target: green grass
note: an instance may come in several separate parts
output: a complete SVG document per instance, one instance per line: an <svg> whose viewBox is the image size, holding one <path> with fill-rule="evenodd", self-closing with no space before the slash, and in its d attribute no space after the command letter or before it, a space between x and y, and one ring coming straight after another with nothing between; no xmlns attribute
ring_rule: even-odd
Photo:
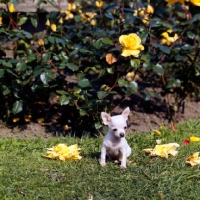
<svg viewBox="0 0 200 200"><path fill-rule="evenodd" d="M92 197L96 200L100 199L107 200L117 199L130 200L134 199L138 200L143 199L161 199L178 200L199 199L200 193L199 189L200 179L200 170L199 166L191 167L185 164L187 157L200 149L200 143L191 143L188 145L182 145L182 141L192 135L200 136L200 120L190 120L182 124L178 125L178 131L174 132L172 130L163 128L161 137L154 136L150 133L134 134L130 134L127 139L132 149L132 153L129 159L127 169L121 170L118 165L110 162L103 169L99 163L99 158L103 137L95 139L86 137L81 139L69 137L63 138L53 138L46 140L41 138L33 139L6 139L0 138L0 199L10 200L25 199L29 200L32 199L60 199L64 200L81 199L86 200ZM76 143L81 147L81 154L83 158L77 161L70 161L66 162L51 160L43 157L47 148L63 142L69 145ZM167 159L156 157L151 157L141 150L145 148L154 148L156 138L164 138L166 143L173 142L179 143L181 146L178 148L179 154L175 157L171 156Z"/></svg>

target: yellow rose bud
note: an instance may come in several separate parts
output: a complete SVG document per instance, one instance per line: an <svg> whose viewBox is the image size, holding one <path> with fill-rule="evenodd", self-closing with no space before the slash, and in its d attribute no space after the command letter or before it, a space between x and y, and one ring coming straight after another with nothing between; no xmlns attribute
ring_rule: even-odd
<svg viewBox="0 0 200 200"><path fill-rule="evenodd" d="M44 46L44 42L41 38L38 42L39 46Z"/></svg>
<svg viewBox="0 0 200 200"><path fill-rule="evenodd" d="M4 18L0 17L0 27L3 23L3 19Z"/></svg>
<svg viewBox="0 0 200 200"><path fill-rule="evenodd" d="M32 115L28 115L24 117L25 122L30 122L32 117Z"/></svg>
<svg viewBox="0 0 200 200"><path fill-rule="evenodd" d="M56 27L57 28L55 24L51 24L51 27L52 31L56 31Z"/></svg>
<svg viewBox="0 0 200 200"><path fill-rule="evenodd" d="M10 3L8 7L10 13L16 12L15 11L15 7L13 3Z"/></svg>
<svg viewBox="0 0 200 200"><path fill-rule="evenodd" d="M70 10L75 10L76 8L76 4L74 3L68 3L68 7L67 10L72 11Z"/></svg>
<svg viewBox="0 0 200 200"><path fill-rule="evenodd" d="M149 4L146 8L146 13L149 14L153 14L154 12L154 8L150 5Z"/></svg>
<svg viewBox="0 0 200 200"><path fill-rule="evenodd" d="M100 0L97 0L95 3L97 8L101 8L103 6L104 2Z"/></svg>
<svg viewBox="0 0 200 200"><path fill-rule="evenodd" d="M19 121L21 119L19 118L14 118L11 120L15 123Z"/></svg>
<svg viewBox="0 0 200 200"><path fill-rule="evenodd" d="M62 24L63 24L63 21L62 16L59 20L59 23Z"/></svg>
<svg viewBox="0 0 200 200"><path fill-rule="evenodd" d="M128 72L126 76L126 78L128 81L132 81L135 75L135 73L133 72Z"/></svg>
<svg viewBox="0 0 200 200"><path fill-rule="evenodd" d="M91 25L94 26L96 25L96 20L94 19L93 18L90 22Z"/></svg>
<svg viewBox="0 0 200 200"><path fill-rule="evenodd" d="M50 26L50 22L48 18L45 24L46 26Z"/></svg>
<svg viewBox="0 0 200 200"><path fill-rule="evenodd" d="M142 20L143 23L146 24L148 23L149 19L149 15L147 13Z"/></svg>
<svg viewBox="0 0 200 200"><path fill-rule="evenodd" d="M145 14L144 10L145 12L144 8L139 8L138 13L138 14L140 17L144 17L145 15Z"/></svg>
<svg viewBox="0 0 200 200"><path fill-rule="evenodd" d="M68 125L64 125L63 128L65 131L69 130L69 126Z"/></svg>

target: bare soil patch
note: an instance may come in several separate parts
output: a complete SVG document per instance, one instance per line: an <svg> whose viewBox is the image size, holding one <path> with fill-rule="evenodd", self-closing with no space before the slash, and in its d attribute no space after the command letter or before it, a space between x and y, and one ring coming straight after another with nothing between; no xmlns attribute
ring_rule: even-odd
<svg viewBox="0 0 200 200"><path fill-rule="evenodd" d="M128 132L136 132L138 133L143 132L147 132L153 129L157 129L162 125L167 126L171 126L167 118L166 111L166 106L160 101L153 100L145 101L137 95L133 95L122 100L120 96L116 96L113 103L116 105L111 115L120 114L123 110L123 109L129 106L131 110L131 113L129 117L128 124L129 125ZM61 132L57 131L55 126L54 132L47 131L49 127L43 126L38 123L31 122L25 125L18 125L10 127L6 127L4 122L0 122L0 137L27 138L32 138L39 137L48 138L54 136L59 136L66 135ZM198 118L200 115L200 102L185 100L185 106L180 112L176 113L175 118L175 123L179 123L192 118Z"/></svg>

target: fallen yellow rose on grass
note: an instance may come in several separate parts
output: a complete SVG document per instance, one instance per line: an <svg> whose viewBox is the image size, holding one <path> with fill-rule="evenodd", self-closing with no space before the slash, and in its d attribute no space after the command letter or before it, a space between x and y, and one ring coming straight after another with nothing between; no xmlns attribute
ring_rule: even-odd
<svg viewBox="0 0 200 200"><path fill-rule="evenodd" d="M139 36L137 34L133 33L132 34L126 35L122 35L119 37L119 41L122 46L123 46L122 53L121 55L125 57L131 56L131 55L135 57L138 57L141 50L144 50L144 46L141 44L141 40Z"/></svg>
<svg viewBox="0 0 200 200"><path fill-rule="evenodd" d="M199 152L197 152L192 155L193 156L188 157L186 163L191 165L192 166L200 165L200 161Z"/></svg>
<svg viewBox="0 0 200 200"><path fill-rule="evenodd" d="M80 154L80 150L82 149L78 148L78 145L76 144L69 146L68 146L65 144L59 144L53 147L54 148L49 148L45 155L45 157L57 160L65 161L68 160L77 160L83 158L78 154Z"/></svg>
<svg viewBox="0 0 200 200"><path fill-rule="evenodd" d="M200 138L195 136L192 136L189 138L190 142L199 142L200 140Z"/></svg>
<svg viewBox="0 0 200 200"><path fill-rule="evenodd" d="M152 148L147 149L143 149L144 152L146 152L150 153L151 156L158 156L168 158L168 155L173 155L173 156L177 155L178 151L176 151L177 147L181 146L180 145L176 143L167 143L169 144L156 145L153 150Z"/></svg>

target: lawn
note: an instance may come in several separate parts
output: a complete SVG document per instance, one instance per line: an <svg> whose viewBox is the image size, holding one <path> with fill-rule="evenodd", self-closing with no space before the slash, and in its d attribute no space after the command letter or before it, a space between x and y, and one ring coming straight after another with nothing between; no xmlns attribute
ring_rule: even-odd
<svg viewBox="0 0 200 200"><path fill-rule="evenodd" d="M128 135L127 139L132 149L132 153L128 161L128 165L127 169L120 169L118 165L110 162L102 168L99 163L99 158L103 137L95 138L86 137L82 138L65 137L45 139L41 138L31 139L0 138L0 199L4 199L8 200L13 199L53 199L64 199L68 200L77 199L90 200L95 199L113 200L120 199L127 200L138 199L167 199L171 200L186 199L199 199L200 193L199 189L200 179L200 169L198 165L193 167L186 165L186 159L195 152L199 151L200 142L193 142L187 145L183 145L182 141L193 135L200 137L200 120L190 120L177 126L178 130L174 131L168 128L162 127L160 136L156 136L151 133L143 133L139 134L133 133ZM82 160L63 161L51 160L44 157L48 148L60 143L65 143L69 145L77 143L81 149ZM165 141L162 143L176 142L180 145L177 156L171 156L167 159L158 157L150 157L149 154L142 151L145 148L152 148L156 145L155 140L161 138Z"/></svg>

